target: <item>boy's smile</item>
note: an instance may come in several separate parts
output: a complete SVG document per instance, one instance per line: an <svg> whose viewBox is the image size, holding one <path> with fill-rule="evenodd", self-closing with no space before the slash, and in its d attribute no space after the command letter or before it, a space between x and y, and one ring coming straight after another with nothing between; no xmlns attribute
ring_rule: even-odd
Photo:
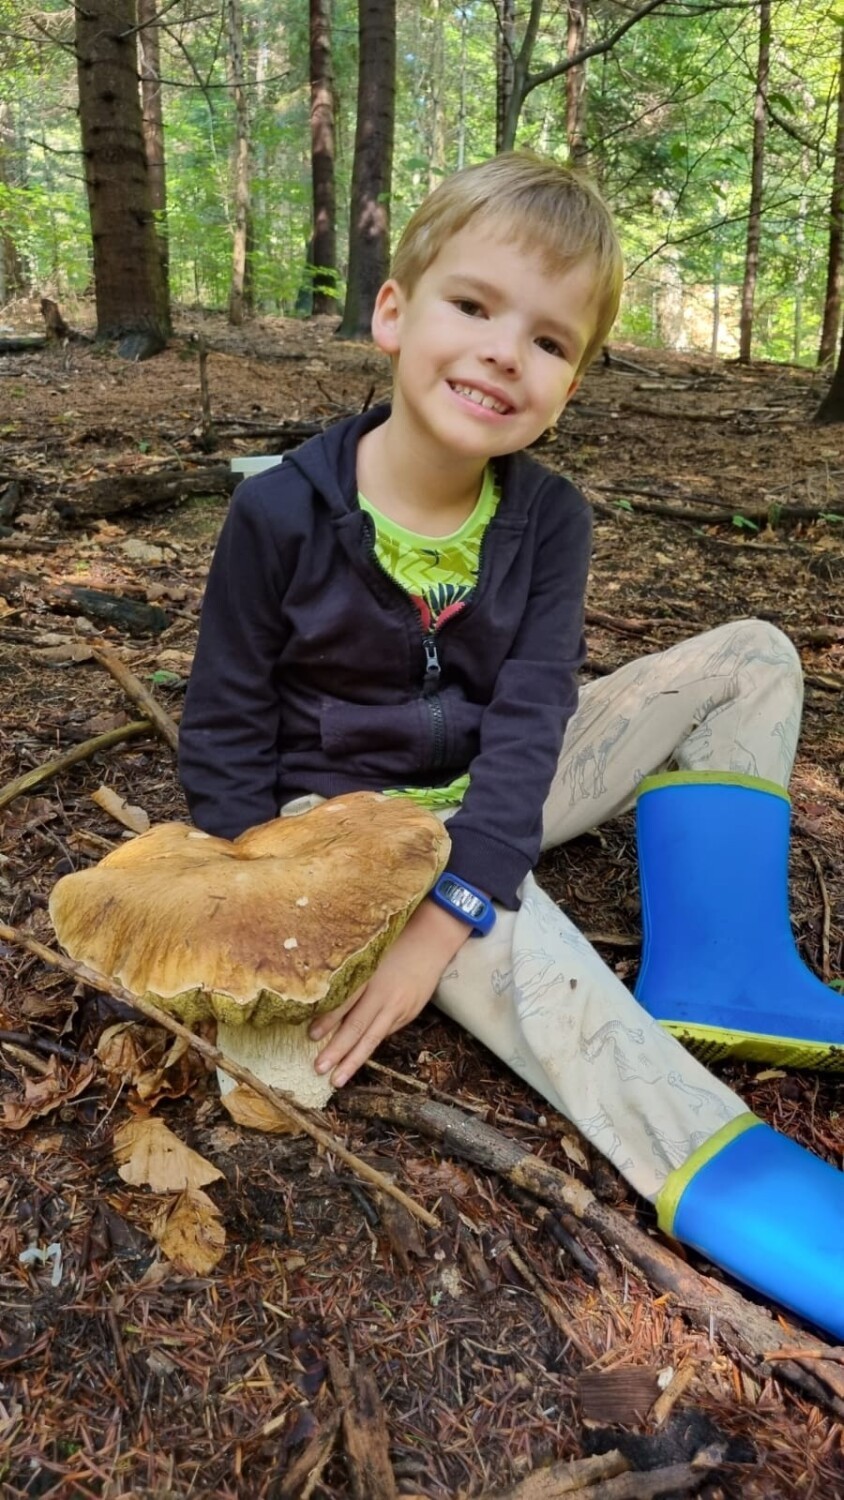
<svg viewBox="0 0 844 1500"><path fill-rule="evenodd" d="M408 296L396 281L388 281L379 292L373 324L374 340L395 359L392 422L417 450L420 440L432 457L431 444L444 456L482 466L488 459L525 448L555 421L578 385L577 368L595 328L595 273L591 262L580 262L562 272L550 271L543 255L474 223L450 238Z"/></svg>

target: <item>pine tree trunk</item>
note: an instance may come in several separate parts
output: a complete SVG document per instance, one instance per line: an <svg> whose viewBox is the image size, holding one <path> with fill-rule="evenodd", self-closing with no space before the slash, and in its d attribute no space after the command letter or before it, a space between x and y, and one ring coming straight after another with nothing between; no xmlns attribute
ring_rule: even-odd
<svg viewBox="0 0 844 1500"><path fill-rule="evenodd" d="M339 336L351 339L368 339L377 291L388 274L391 182L395 116L396 30L396 0L359 0L359 69L357 116L351 202L348 280L346 301Z"/></svg>
<svg viewBox="0 0 844 1500"><path fill-rule="evenodd" d="M334 98L331 31L331 0L310 0L311 152L312 174L313 233L310 249L313 278L312 311L314 315L336 313L336 223Z"/></svg>
<svg viewBox="0 0 844 1500"><path fill-rule="evenodd" d="M429 153L428 190L433 191L442 179L446 166L446 149L445 56L445 44L444 25L441 0L431 0L432 40L430 75L431 120Z"/></svg>
<svg viewBox="0 0 844 1500"><path fill-rule="evenodd" d="M156 20L156 0L138 0L138 39L141 86L142 124L149 176L151 205L155 218L157 247L162 270L168 318L169 323L169 248L166 217L167 207L165 150L163 120L160 54L160 33Z"/></svg>
<svg viewBox="0 0 844 1500"><path fill-rule="evenodd" d="M162 348L170 329L163 280L157 249L139 94L135 0L87 0L75 9L75 32L82 144L92 235L98 339L106 340L138 334L140 341L124 341L122 350L138 358Z"/></svg>
<svg viewBox="0 0 844 1500"><path fill-rule="evenodd" d="M814 415L813 421L817 423L826 424L844 423L844 335L842 335L836 367L829 390Z"/></svg>
<svg viewBox="0 0 844 1500"><path fill-rule="evenodd" d="M507 124L514 87L514 73L516 34L516 23L515 0L496 0L495 6L497 21L496 68L496 152L500 152L513 143L507 141Z"/></svg>
<svg viewBox="0 0 844 1500"><path fill-rule="evenodd" d="M818 355L818 365L830 364L834 357L841 318L842 274L842 253L844 249L844 29L842 35L839 69L837 118L829 217L830 221L826 286L822 327Z"/></svg>
<svg viewBox="0 0 844 1500"><path fill-rule="evenodd" d="M235 138L233 150L233 201L234 205L231 278L228 306L228 321L235 326L242 325L248 304L246 267L250 233L250 153L248 112L245 83L243 36L243 18L241 0L225 0L225 13L228 79L235 110Z"/></svg>
<svg viewBox="0 0 844 1500"><path fill-rule="evenodd" d="M587 155L586 138L586 63L569 68L565 75L566 95L566 124L568 145L571 160L580 166L584 163ZM585 47L587 38L587 0L568 0L567 55L571 59Z"/></svg>
<svg viewBox="0 0 844 1500"><path fill-rule="evenodd" d="M26 290L26 279L23 262L12 235L0 223L0 304ZM11 105L0 99L0 184L12 187L20 185L20 174L16 165L17 148L15 122Z"/></svg>
<svg viewBox="0 0 844 1500"><path fill-rule="evenodd" d="M771 0L760 0L759 10L760 16L758 60L754 104L754 122L752 152L751 185L744 275L741 305L739 363L749 363L751 355L755 293L758 271L761 231L765 141L767 120L766 97L768 88L771 32Z"/></svg>

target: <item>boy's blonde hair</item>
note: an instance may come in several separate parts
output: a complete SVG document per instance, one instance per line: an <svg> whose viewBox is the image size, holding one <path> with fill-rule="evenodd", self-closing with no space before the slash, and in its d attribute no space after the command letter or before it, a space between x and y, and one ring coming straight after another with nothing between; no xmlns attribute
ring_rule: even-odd
<svg viewBox="0 0 844 1500"><path fill-rule="evenodd" d="M458 171L438 185L413 214L402 235L392 261L391 275L409 296L448 240L472 222L499 225L504 234L530 249L539 250L552 273L561 273L586 260L595 265L596 328L577 369L585 370L606 339L618 311L624 275L621 250L609 210L594 184L582 172L531 152L514 150Z"/></svg>

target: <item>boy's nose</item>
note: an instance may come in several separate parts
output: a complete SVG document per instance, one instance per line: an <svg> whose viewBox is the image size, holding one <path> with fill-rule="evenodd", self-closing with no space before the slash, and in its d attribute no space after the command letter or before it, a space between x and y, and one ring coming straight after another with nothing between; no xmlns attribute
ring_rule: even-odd
<svg viewBox="0 0 844 1500"><path fill-rule="evenodd" d="M522 357L517 338L501 333L495 337L490 339L484 352L484 358L485 362L503 370L512 375L518 375L521 369Z"/></svg>

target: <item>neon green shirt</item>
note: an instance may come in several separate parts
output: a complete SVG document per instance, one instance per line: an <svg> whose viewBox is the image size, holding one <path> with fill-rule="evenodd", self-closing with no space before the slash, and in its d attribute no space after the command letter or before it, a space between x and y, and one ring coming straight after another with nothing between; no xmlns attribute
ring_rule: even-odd
<svg viewBox="0 0 844 1500"><path fill-rule="evenodd" d="M447 536L434 538L411 531L397 524L374 507L362 494L357 495L361 508L372 517L375 528L375 554L380 564L393 580L408 593L419 610L422 625L427 634L463 607L474 589L477 579L482 538L500 498L492 470L489 466L485 471L479 498L472 513L457 531ZM395 788L387 794L408 796L421 805L437 808L460 804L471 780L468 771L446 786Z"/></svg>

